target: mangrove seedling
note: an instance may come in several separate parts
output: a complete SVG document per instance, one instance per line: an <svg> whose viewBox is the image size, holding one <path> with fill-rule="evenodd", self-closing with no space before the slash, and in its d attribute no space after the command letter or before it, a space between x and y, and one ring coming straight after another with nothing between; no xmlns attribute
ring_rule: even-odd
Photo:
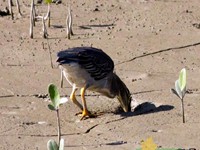
<svg viewBox="0 0 200 150"><path fill-rule="evenodd" d="M50 98L51 102L48 106L49 109L55 111L56 111L57 117L57 121L58 137L58 144L53 140L49 140L47 144L47 146L48 150L64 150L64 139L61 139L61 128L60 123L59 108L61 104L62 106L62 104L67 102L69 100L66 98L60 98L60 96L57 88L54 84L50 84L48 87L48 91Z"/></svg>
<svg viewBox="0 0 200 150"><path fill-rule="evenodd" d="M186 70L184 67L180 72L178 80L175 81L175 89L172 89L172 92L180 98L181 100L182 111L183 123L185 123L185 119L184 106L184 98L186 91Z"/></svg>

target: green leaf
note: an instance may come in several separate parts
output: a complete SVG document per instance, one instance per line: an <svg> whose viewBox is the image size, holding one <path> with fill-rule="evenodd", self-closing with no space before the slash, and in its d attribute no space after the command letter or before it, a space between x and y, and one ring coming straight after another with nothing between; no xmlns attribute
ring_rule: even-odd
<svg viewBox="0 0 200 150"><path fill-rule="evenodd" d="M49 95L53 106L54 106L55 109L58 109L60 101L60 96L57 88L54 84L50 84L48 88Z"/></svg>
<svg viewBox="0 0 200 150"><path fill-rule="evenodd" d="M183 68L180 73L179 76L179 82L180 90L183 91L186 87L186 70L187 69Z"/></svg>
<svg viewBox="0 0 200 150"><path fill-rule="evenodd" d="M177 96L179 97L179 96L175 89L171 89L171 92Z"/></svg>
<svg viewBox="0 0 200 150"><path fill-rule="evenodd" d="M179 85L179 80L176 80L175 83L175 88L176 92L180 99L184 98L183 97L183 95Z"/></svg>
<svg viewBox="0 0 200 150"><path fill-rule="evenodd" d="M64 150L64 141L63 137L60 141L60 143L59 150Z"/></svg>
<svg viewBox="0 0 200 150"><path fill-rule="evenodd" d="M48 107L49 109L54 111L55 110L57 109L55 108L54 107L52 104L49 104Z"/></svg>
<svg viewBox="0 0 200 150"><path fill-rule="evenodd" d="M53 140L49 140L47 143L47 149L50 150L58 150L58 146L56 142Z"/></svg>
<svg viewBox="0 0 200 150"><path fill-rule="evenodd" d="M184 68L180 71L179 78L180 79L176 80L175 84L175 88L176 94L174 91L173 93L177 95L180 99L183 99L185 95L186 91L186 69Z"/></svg>
<svg viewBox="0 0 200 150"><path fill-rule="evenodd" d="M49 4L47 3L52 3L52 0L45 0L45 3Z"/></svg>

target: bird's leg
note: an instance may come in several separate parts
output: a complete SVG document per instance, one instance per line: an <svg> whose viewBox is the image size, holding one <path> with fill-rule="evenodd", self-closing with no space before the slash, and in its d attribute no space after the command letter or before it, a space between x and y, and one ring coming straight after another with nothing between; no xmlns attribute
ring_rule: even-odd
<svg viewBox="0 0 200 150"><path fill-rule="evenodd" d="M89 112L87 108L85 97L85 92L86 88L84 87L82 88L81 89L81 96L83 107L82 117L81 120L86 117L89 116L90 113Z"/></svg>
<svg viewBox="0 0 200 150"><path fill-rule="evenodd" d="M73 88L72 92L70 96L70 98L74 104L78 106L81 110L82 111L83 110L83 106L78 102L76 98L75 93L77 90L77 89L74 85Z"/></svg>
<svg viewBox="0 0 200 150"><path fill-rule="evenodd" d="M81 96L83 107L82 115L81 120L87 117L94 117L96 116L92 114L88 111L85 98L85 92L86 88L84 87L82 88L81 89Z"/></svg>

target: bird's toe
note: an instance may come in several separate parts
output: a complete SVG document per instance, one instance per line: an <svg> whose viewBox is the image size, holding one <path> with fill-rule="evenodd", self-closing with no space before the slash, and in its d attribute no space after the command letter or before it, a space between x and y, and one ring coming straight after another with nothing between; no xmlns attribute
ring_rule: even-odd
<svg viewBox="0 0 200 150"><path fill-rule="evenodd" d="M91 113L91 112L86 109L87 110L83 110L81 116L81 120L84 120L89 118L93 118L98 117L96 115Z"/></svg>

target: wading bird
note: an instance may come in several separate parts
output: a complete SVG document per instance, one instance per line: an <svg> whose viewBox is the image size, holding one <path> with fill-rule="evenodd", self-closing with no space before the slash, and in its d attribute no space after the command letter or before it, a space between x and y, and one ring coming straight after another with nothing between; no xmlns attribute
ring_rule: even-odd
<svg viewBox="0 0 200 150"><path fill-rule="evenodd" d="M127 112L131 110L131 105L130 107L131 99L131 95L127 87L117 75L113 72L114 68L114 63L110 57L105 53L101 50L96 48L90 47L77 47L73 48L58 52L57 56L58 56L57 62L58 62L64 76L69 83L72 87L72 91L70 97L74 104L76 104L82 111L82 119L94 116L88 111L85 98L85 91L88 90L97 92L110 98L117 97L124 112ZM75 93L79 87L81 89L81 93L82 105L77 101Z"/></svg>

